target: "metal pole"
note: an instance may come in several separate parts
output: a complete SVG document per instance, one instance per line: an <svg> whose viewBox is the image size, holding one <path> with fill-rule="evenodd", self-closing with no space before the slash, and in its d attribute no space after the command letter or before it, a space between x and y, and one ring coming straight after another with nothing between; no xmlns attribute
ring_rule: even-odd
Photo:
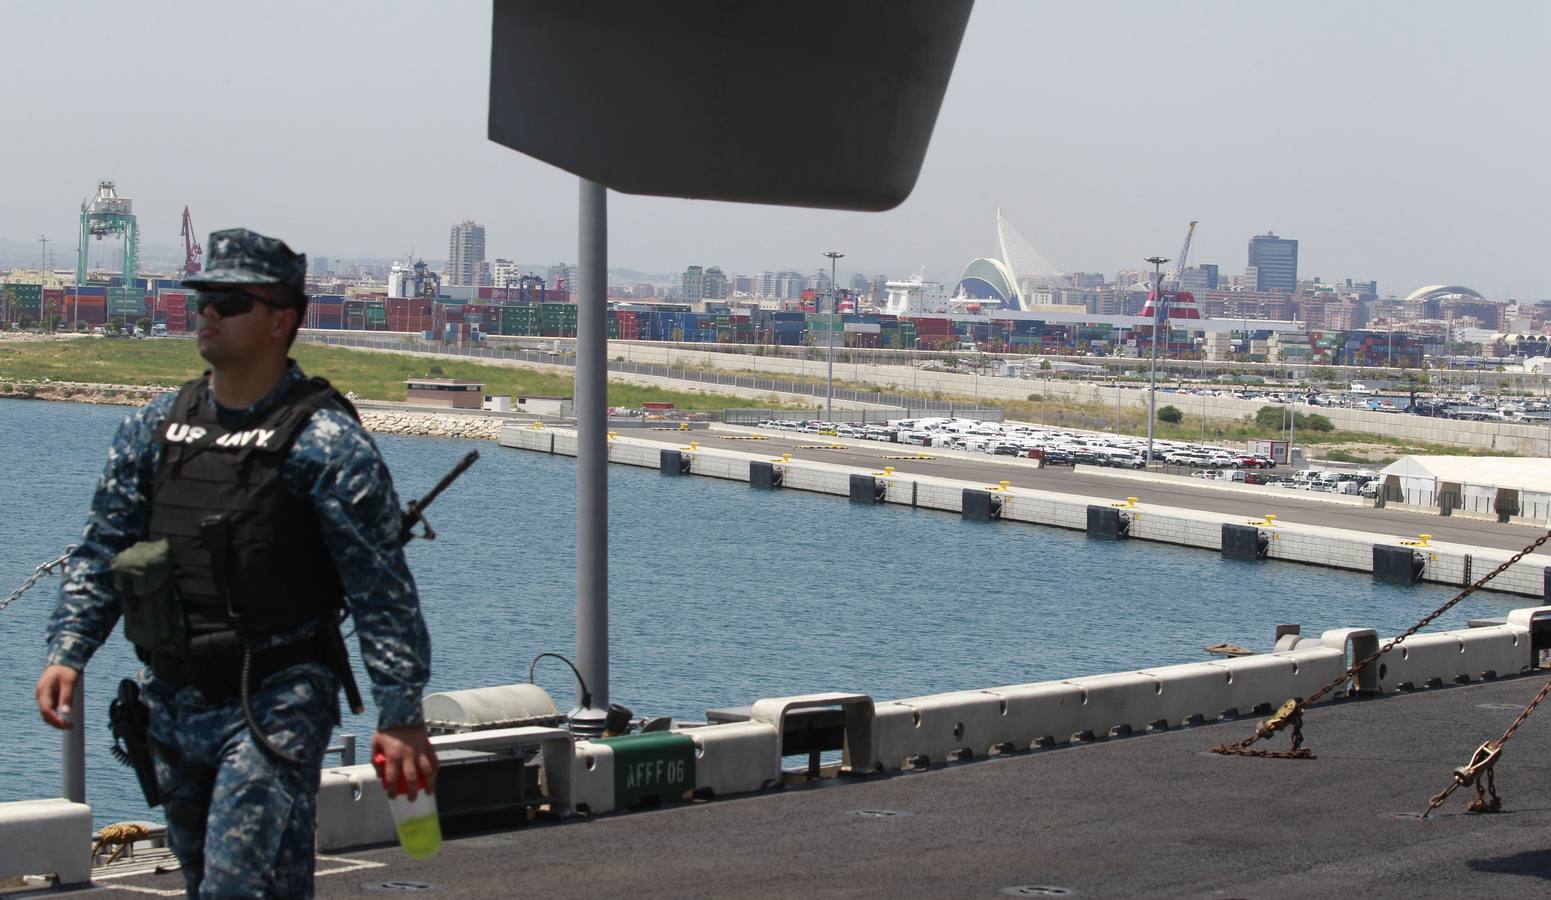
<svg viewBox="0 0 1551 900"><path fill-rule="evenodd" d="M606 304L607 217L605 186L581 179L579 207L579 286L575 373L575 411L577 419L577 545L576 663L591 695L591 708L602 712L609 704L607 435Z"/></svg>
<svg viewBox="0 0 1551 900"><path fill-rule="evenodd" d="M85 677L83 673L78 676L70 702L70 728L62 732L62 789L64 800L84 804L86 800L85 777L85 732L87 716L84 700L84 689Z"/></svg>
<svg viewBox="0 0 1551 900"><path fill-rule="evenodd" d="M1206 355L1204 345L1202 355L1201 380L1202 403L1201 424L1201 442L1204 446L1205 440L1206 419L1207 411L1207 395L1205 389Z"/></svg>
<svg viewBox="0 0 1551 900"><path fill-rule="evenodd" d="M1292 405L1292 412L1289 430L1288 463L1292 464L1293 456L1295 445L1296 421L1296 410L1298 398L1298 391L1296 385Z"/></svg>
<svg viewBox="0 0 1551 900"><path fill-rule="evenodd" d="M1145 464L1150 466L1154 458L1154 443L1156 388L1156 371L1158 332L1162 318L1163 297L1161 291L1161 264L1169 260L1155 255L1145 260L1155 265L1155 286L1153 294L1154 310L1154 326L1151 336L1151 360L1149 376L1149 396L1147 430L1147 445Z"/></svg>
<svg viewBox="0 0 1551 900"><path fill-rule="evenodd" d="M833 423L833 379L834 319L838 317L838 293L834 281L836 260L845 254L833 251L828 251L823 254L831 259L832 273L830 294L831 298L831 315L827 329L827 360L826 419Z"/></svg>

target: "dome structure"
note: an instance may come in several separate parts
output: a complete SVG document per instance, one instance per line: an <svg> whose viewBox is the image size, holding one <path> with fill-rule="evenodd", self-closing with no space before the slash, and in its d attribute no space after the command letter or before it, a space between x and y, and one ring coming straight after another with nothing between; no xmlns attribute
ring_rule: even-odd
<svg viewBox="0 0 1551 900"><path fill-rule="evenodd" d="M1002 261L992 258L978 258L967 264L959 282L957 294L974 299L999 301L1003 307L1013 309L1021 308L1013 275Z"/></svg>
<svg viewBox="0 0 1551 900"><path fill-rule="evenodd" d="M1483 300L1487 299L1480 293L1467 287L1458 285L1429 285L1417 289L1405 298L1405 302L1426 301L1447 296L1465 296Z"/></svg>

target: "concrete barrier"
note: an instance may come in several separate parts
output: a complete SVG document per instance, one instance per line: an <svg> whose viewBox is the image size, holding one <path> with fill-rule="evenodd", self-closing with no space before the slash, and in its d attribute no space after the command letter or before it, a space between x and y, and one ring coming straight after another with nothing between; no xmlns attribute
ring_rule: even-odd
<svg viewBox="0 0 1551 900"><path fill-rule="evenodd" d="M1077 686L1060 680L992 688L984 692L997 698L1002 714L1002 720L995 738L996 744L1012 744L1014 749L1025 750L1037 745L1067 744L1078 730L1078 721L1082 705L1082 690Z"/></svg>
<svg viewBox="0 0 1551 900"><path fill-rule="evenodd" d="M781 759L780 736L774 726L759 722L734 722L678 730L690 738L695 745L696 757L695 771L696 791L716 796L755 792L773 784L768 764L771 758Z"/></svg>
<svg viewBox="0 0 1551 900"><path fill-rule="evenodd" d="M1487 679L1517 675L1529 669L1533 664L1530 649L1529 633L1515 626L1505 625L1493 627L1473 628L1452 632L1462 643L1464 659L1464 671L1474 679Z"/></svg>
<svg viewBox="0 0 1551 900"><path fill-rule="evenodd" d="M614 751L611 745L589 741L578 741L575 745L570 777L570 811L581 814L598 815L615 811L615 760Z"/></svg>
<svg viewBox="0 0 1551 900"><path fill-rule="evenodd" d="M1380 688L1385 693L1440 685L1451 682L1455 676L1464 673L1463 658L1464 646L1457 636L1449 633L1434 634L1416 634L1393 647L1380 658Z"/></svg>
<svg viewBox="0 0 1551 900"><path fill-rule="evenodd" d="M913 740L906 755L923 756L932 764L986 756L999 741L1003 716L1001 698L982 691L963 691L899 700L896 705L910 709Z"/></svg>
<svg viewBox="0 0 1551 900"><path fill-rule="evenodd" d="M1077 733L1090 733L1096 738L1145 732L1150 724L1162 718L1158 701L1163 685L1159 680L1142 672L1126 672L1069 679L1067 683L1078 687L1082 695L1078 712Z"/></svg>
<svg viewBox="0 0 1551 900"><path fill-rule="evenodd" d="M396 833L386 793L372 765L329 768L322 773L317 800L316 813L317 824L316 845L319 852L331 852L353 847L388 843L396 840Z"/></svg>
<svg viewBox="0 0 1551 900"><path fill-rule="evenodd" d="M56 877L60 885L79 885L91 881L92 816L90 806L61 799L44 799L0 803L0 878L50 874Z"/></svg>
<svg viewBox="0 0 1551 900"><path fill-rule="evenodd" d="M1169 727L1217 721L1224 709L1234 706L1229 687L1221 668L1208 662L1201 662L1145 669L1140 673L1154 679L1158 686L1152 721L1161 722Z"/></svg>
<svg viewBox="0 0 1551 900"><path fill-rule="evenodd" d="M1227 659L1209 664L1221 669L1228 689L1228 704L1225 710L1235 710L1240 715L1250 715L1278 706L1287 699L1308 697L1344 667L1344 654L1326 647L1311 651L1295 651L1290 653L1262 654ZM1305 671L1305 664L1325 662L1317 671ZM1320 680L1319 674L1327 675L1326 680Z"/></svg>
<svg viewBox="0 0 1551 900"><path fill-rule="evenodd" d="M777 733L776 751L769 765L770 779L779 779L786 714L792 710L829 707L840 707L844 712L844 735L843 766L853 771L860 772L870 771L869 761L874 760L873 737L875 703L869 695L857 693L829 692L758 700L751 706L750 720L773 726Z"/></svg>

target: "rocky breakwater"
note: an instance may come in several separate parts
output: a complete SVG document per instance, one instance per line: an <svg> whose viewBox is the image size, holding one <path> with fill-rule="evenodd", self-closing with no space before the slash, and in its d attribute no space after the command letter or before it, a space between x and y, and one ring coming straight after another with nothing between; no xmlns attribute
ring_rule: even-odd
<svg viewBox="0 0 1551 900"><path fill-rule="evenodd" d="M41 381L0 381L0 398L19 399L28 399L136 406L143 405L161 394L175 389L162 386L134 385L56 381L46 379Z"/></svg>
<svg viewBox="0 0 1551 900"><path fill-rule="evenodd" d="M370 431L378 433L492 440L498 439L501 426L505 420L501 417L470 414L374 409L360 409L362 423ZM50 381L0 381L0 398L23 399L140 406L160 395L176 389L162 386Z"/></svg>
<svg viewBox="0 0 1551 900"><path fill-rule="evenodd" d="M499 417L490 416L366 409L360 411L362 422L371 432L393 434L493 440L498 439L501 426L505 420Z"/></svg>

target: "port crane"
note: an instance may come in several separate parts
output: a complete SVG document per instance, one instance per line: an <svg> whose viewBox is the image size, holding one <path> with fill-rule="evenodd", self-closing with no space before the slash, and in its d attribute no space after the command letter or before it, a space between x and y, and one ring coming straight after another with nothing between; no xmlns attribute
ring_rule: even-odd
<svg viewBox="0 0 1551 900"><path fill-rule="evenodd" d="M1198 222L1193 220L1189 222L1184 242L1175 263L1156 286L1155 293L1150 293L1142 313L1160 323L1171 318L1199 318L1200 314L1194 303L1194 296L1188 293L1181 295L1178 290L1186 267L1194 232ZM1183 306L1176 312L1174 308L1177 300L1183 301Z"/></svg>
<svg viewBox="0 0 1551 900"><path fill-rule="evenodd" d="M181 234L185 243L185 255L184 272L185 276L195 275L201 271L201 262L202 248L195 237L189 210L185 205L182 216L182 223Z"/></svg>

